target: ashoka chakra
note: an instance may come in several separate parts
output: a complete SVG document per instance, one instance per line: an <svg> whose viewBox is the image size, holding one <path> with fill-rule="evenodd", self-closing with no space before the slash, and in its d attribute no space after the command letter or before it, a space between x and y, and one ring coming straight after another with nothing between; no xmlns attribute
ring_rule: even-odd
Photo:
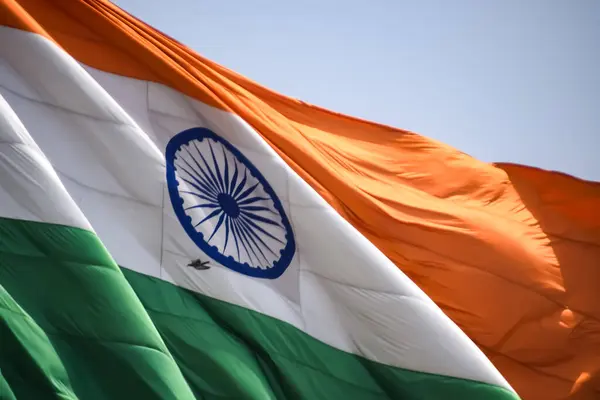
<svg viewBox="0 0 600 400"><path fill-rule="evenodd" d="M295 252L295 243L291 226L280 201L272 188L260 172L242 153L226 140L206 128L193 128L175 135L169 142L166 149L167 181L171 203L180 223L194 243L215 261L228 268L249 276L273 279L279 277L289 265Z"/></svg>

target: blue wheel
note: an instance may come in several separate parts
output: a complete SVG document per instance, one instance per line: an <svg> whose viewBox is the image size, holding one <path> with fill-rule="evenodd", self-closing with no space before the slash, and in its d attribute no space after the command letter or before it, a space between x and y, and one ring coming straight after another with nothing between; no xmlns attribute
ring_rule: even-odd
<svg viewBox="0 0 600 400"><path fill-rule="evenodd" d="M179 133L170 140L166 149L166 163L167 183L171 202L177 218L193 242L215 261L230 269L249 276L271 279L279 277L290 264L295 252L295 241L291 226L280 201L267 181L254 165L238 150L226 140L206 128L193 128Z"/></svg>

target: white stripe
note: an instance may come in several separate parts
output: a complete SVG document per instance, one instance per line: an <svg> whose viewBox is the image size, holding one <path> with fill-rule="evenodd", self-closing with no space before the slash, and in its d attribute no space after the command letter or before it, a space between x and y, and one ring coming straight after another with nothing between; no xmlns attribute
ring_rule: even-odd
<svg viewBox="0 0 600 400"><path fill-rule="evenodd" d="M0 217L41 221L78 227L91 230L91 226L80 211L65 189L49 162L40 150L4 97L0 94Z"/></svg>
<svg viewBox="0 0 600 400"><path fill-rule="evenodd" d="M4 58L0 74L0 90L51 163L66 188L118 263L123 266L216 298L252 309L290 323L332 346L383 363L409 369L482 381L509 388L508 384L487 359L455 324L373 245L340 216L285 164L251 127L237 116L215 109L161 85L83 68L50 41L36 35L2 27L0 34ZM219 267L199 272L185 266L189 261L203 254L183 230L172 209L165 186L164 151L168 140L183 129L204 125L228 140L256 165L276 191L293 226L298 249L290 267L280 278L273 280L256 279ZM57 215L36 215L24 204L20 218L56 222ZM39 188L30 187L29 197L40 195ZM2 175L2 188L8 180ZM66 216L63 223L73 223Z"/></svg>

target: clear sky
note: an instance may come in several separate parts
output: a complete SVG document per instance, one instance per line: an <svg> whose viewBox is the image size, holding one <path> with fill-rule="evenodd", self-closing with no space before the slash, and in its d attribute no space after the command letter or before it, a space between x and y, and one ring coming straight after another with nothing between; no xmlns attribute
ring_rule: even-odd
<svg viewBox="0 0 600 400"><path fill-rule="evenodd" d="M587 179L600 180L600 0L236 0L115 0L116 4L207 57L276 91L329 109L420 133L449 144L482 160L516 162L565 172Z"/></svg>

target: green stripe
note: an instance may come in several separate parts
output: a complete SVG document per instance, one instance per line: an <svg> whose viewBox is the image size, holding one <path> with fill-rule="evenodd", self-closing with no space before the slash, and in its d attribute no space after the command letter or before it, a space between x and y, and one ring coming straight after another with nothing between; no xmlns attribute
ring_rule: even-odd
<svg viewBox="0 0 600 400"><path fill-rule="evenodd" d="M0 284L0 344L2 348L2 359L12 361L8 363L2 363L2 381L0 381L0 398L4 399L31 398L54 398L68 400L77 399L69 382L68 375L59 357L54 350L51 342L42 330L29 315L24 312ZM5 376L11 378L11 385L9 386Z"/></svg>
<svg viewBox="0 0 600 400"><path fill-rule="evenodd" d="M138 295L196 394L241 398L265 399L270 389L278 398L295 399L505 399L516 399L515 395L501 388L477 382L411 371L380 364L333 348L315 339L289 324L253 311L186 290L161 280L123 269L125 275Z"/></svg>
<svg viewBox="0 0 600 400"><path fill-rule="evenodd" d="M502 388L482 383L390 367L332 348L288 324L253 311L185 290L163 281L124 269L123 273L145 308L146 314L132 298L126 286L93 234L78 229L0 219L0 237L10 237L1 244L0 283L43 330L55 348L75 392L81 398L129 399L134 398L181 398L178 385L161 385L158 391L156 380L175 383L177 371L173 371L166 352L150 333L141 331L142 326L152 332L152 328L142 316L148 314L197 398L242 399L458 399L517 399L516 395ZM0 357L0 367L18 362ZM15 378L8 375L4 377L12 390Z"/></svg>
<svg viewBox="0 0 600 400"><path fill-rule="evenodd" d="M121 272L94 233L78 229L55 225L0 218L0 284L3 288L2 337L0 348L0 369L14 396L19 399L41 399L64 398L63 392L68 393L67 381L80 399L193 399L191 391L140 302ZM24 323L36 324L42 330L25 336L22 329ZM35 390L39 390L41 395L35 395Z"/></svg>

